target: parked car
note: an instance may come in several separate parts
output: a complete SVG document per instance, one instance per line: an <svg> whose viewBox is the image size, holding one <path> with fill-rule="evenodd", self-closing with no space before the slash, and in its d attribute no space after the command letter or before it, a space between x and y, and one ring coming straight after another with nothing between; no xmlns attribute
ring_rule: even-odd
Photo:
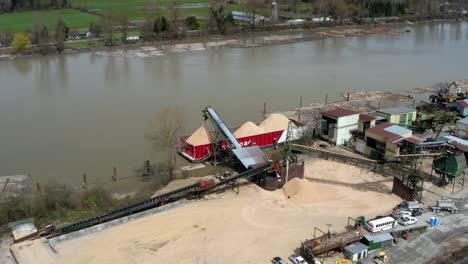
<svg viewBox="0 0 468 264"><path fill-rule="evenodd" d="M401 218L400 223L402 225L411 225L417 223L417 218L409 216L405 216Z"/></svg>
<svg viewBox="0 0 468 264"><path fill-rule="evenodd" d="M421 211L413 211L412 215L413 217L420 216L424 213Z"/></svg>
<svg viewBox="0 0 468 264"><path fill-rule="evenodd" d="M295 264L308 264L303 257L299 256L297 256L293 255L288 258Z"/></svg>
<svg viewBox="0 0 468 264"><path fill-rule="evenodd" d="M287 264L287 262L281 258L279 257L274 257L271 262L274 264Z"/></svg>
<svg viewBox="0 0 468 264"><path fill-rule="evenodd" d="M394 211L393 216L394 218L399 219L403 217L405 217L412 216L412 212L410 211L400 210L396 210L398 211Z"/></svg>

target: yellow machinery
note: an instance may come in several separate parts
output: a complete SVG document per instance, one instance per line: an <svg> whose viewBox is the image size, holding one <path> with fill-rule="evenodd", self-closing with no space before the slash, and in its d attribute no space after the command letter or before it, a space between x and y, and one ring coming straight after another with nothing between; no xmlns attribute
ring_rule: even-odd
<svg viewBox="0 0 468 264"><path fill-rule="evenodd" d="M381 264L386 262L388 257L387 256L385 252L379 252L379 254L378 255L374 257L373 262L376 264Z"/></svg>
<svg viewBox="0 0 468 264"><path fill-rule="evenodd" d="M334 263L337 264L353 264L353 263L352 261L347 259L342 259L344 260L338 260Z"/></svg>

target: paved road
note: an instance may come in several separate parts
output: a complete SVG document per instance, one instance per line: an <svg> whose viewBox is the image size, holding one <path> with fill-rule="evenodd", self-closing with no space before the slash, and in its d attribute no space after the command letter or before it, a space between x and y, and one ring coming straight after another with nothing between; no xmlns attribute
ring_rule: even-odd
<svg viewBox="0 0 468 264"><path fill-rule="evenodd" d="M437 214L433 213L429 213L423 214L424 218L420 220L418 224L421 225L432 216L437 216L441 218L441 225L435 227L415 238L409 241L400 240L397 246L385 251L389 257L389 263L429 263L433 257L444 254L443 252L451 251L449 247L453 246L449 241L449 239L465 234L468 234L468 190L464 190L459 196L462 197L457 200L457 206L459 209L459 213L453 215L446 212Z"/></svg>

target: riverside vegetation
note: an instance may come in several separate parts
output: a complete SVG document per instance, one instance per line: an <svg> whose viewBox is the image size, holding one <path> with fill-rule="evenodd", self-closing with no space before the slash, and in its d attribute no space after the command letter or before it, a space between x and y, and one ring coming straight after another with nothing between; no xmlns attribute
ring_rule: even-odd
<svg viewBox="0 0 468 264"><path fill-rule="evenodd" d="M271 29L273 25L266 23L237 23L233 19L230 11L237 10L270 17L271 1L255 0L231 0L224 2L201 0L140 0L136 1L122 0L111 1L107 0L90 1L86 0L50 0L44 1L0 0L0 42L2 47L12 47L12 52L21 53L48 53L61 52L66 48L80 48L94 46L113 46L144 41L163 40L175 40L185 38L188 31L200 30L199 36L209 34L228 34L254 30ZM464 6L458 1L450 1L441 5L438 1L426 0L383 0L379 1L363 0L278 0L280 15L285 18L302 18L307 21L315 17L327 16L333 18L335 22L327 23L328 25L373 23L373 18L388 17L398 17L406 20L457 17L464 15ZM31 45L12 45L15 38L24 38L25 35L29 40ZM84 31L94 34L92 38L87 37L78 41L67 41L81 35L83 38ZM129 40L127 36L138 36L138 39ZM306 22L305 27L312 26Z"/></svg>

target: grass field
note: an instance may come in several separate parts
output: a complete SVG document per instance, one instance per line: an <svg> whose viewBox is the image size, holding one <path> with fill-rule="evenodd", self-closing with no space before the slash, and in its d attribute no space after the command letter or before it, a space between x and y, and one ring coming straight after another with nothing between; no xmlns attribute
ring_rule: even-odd
<svg viewBox="0 0 468 264"><path fill-rule="evenodd" d="M100 18L96 16L69 9L64 9L60 10L35 11L10 13L0 15L0 32L10 31L11 32L24 32L32 28L33 23L43 23L47 25L50 31L54 28L57 20L60 16L63 18L67 26L73 29L82 28L88 28L90 23L98 21Z"/></svg>
<svg viewBox="0 0 468 264"><path fill-rule="evenodd" d="M63 9L61 10L52 10L34 11L10 13L0 15L0 32L24 32L32 28L33 23L45 23L51 32L54 27L57 20L60 16L64 19L67 26L73 29L87 29L90 23L100 21L99 15L94 15L76 10L72 9ZM83 7L90 11L99 14L106 14L110 10L112 17L125 16L130 20L144 20L146 16L147 6L156 1L144 0L72 0L72 7ZM209 7L198 7L196 8L182 8L180 11L181 17L196 16L200 18L209 18ZM301 17L311 8L311 4L305 3L299 3L297 6L297 12L293 17ZM235 10L249 12L241 5L227 5L225 10L228 12ZM208 3L208 0L181 0L182 4ZM259 13L268 16L270 12L268 8L256 10ZM168 0L160 0L160 5L165 6ZM281 5L280 10L288 7L285 5Z"/></svg>
<svg viewBox="0 0 468 264"><path fill-rule="evenodd" d="M84 7L91 11L96 12L102 14L106 14L107 10L111 9L114 16L121 16L125 15L127 17L131 20L140 20L145 18L146 8L157 1L141 0L72 0L72 7ZM207 3L207 0L181 0L181 4ZM189 10L193 10L194 15L202 13L207 13L208 9L206 7L204 12L199 11L198 8L194 8L197 10L189 9L184 9L183 13L190 12ZM160 5L166 5L167 1L160 1Z"/></svg>

